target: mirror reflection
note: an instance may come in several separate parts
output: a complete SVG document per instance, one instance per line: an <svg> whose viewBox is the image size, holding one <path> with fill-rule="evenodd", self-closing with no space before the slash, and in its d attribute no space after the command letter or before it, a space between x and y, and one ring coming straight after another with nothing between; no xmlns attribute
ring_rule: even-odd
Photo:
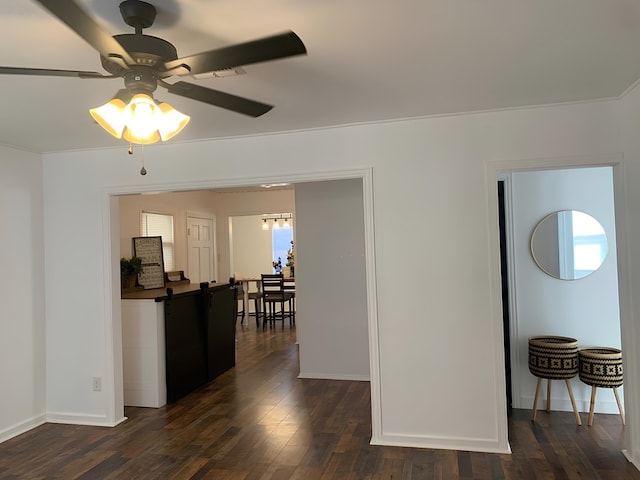
<svg viewBox="0 0 640 480"><path fill-rule="evenodd" d="M595 218L583 212L575 210L566 210L553 213L542 219L533 231L531 238L531 252L536 263L545 273L556 278L566 280L573 280L583 278L597 270L603 263L607 253L607 238L603 227Z"/></svg>

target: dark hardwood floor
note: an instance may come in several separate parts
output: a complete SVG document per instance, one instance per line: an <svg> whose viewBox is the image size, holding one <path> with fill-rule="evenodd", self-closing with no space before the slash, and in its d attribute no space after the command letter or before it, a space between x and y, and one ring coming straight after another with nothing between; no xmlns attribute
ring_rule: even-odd
<svg viewBox="0 0 640 480"><path fill-rule="evenodd" d="M171 405L158 409L126 408L127 421L113 428L47 424L0 444L0 479L267 479L414 479L570 479L593 480L640 479L640 473L621 454L623 428L618 415L596 415L593 427L577 427L571 412L539 412L536 424L530 423L530 410L514 410L509 423L512 455L409 448L371 446L370 397L368 382L297 379L297 349L294 329L278 327L265 330L248 327L238 327L238 365L208 385Z"/></svg>

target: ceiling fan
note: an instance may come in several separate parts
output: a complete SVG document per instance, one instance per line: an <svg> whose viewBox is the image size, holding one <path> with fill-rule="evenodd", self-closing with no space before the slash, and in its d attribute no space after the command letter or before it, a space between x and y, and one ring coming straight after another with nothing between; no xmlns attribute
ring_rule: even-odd
<svg viewBox="0 0 640 480"><path fill-rule="evenodd" d="M88 43L99 52L102 66L108 75L97 72L0 66L0 74L31 75L74 77L86 79L123 78L125 88L118 91L113 100L117 108L131 115L135 107L130 107L135 98L146 97L146 104L138 104L140 112L161 111L168 117L170 112L175 122L183 123L175 133L164 132L169 139L183 128L189 119L166 104L153 100L152 94L160 85L170 93L257 118L274 108L269 105L184 81L169 83L164 80L169 77L200 74L226 70L250 64L305 54L306 49L302 41L294 32L290 31L259 39L179 58L175 47L164 39L143 34L142 30L151 26L157 14L155 6L140 0L126 0L120 3L119 9L124 22L135 29L135 33L110 35L72 0L35 0L66 24ZM116 126L102 124L104 111L95 116L96 108L90 112L102 127L118 138L122 137L135 143L152 143L160 138L162 131L146 141L131 135L116 119ZM176 117L175 112L185 118Z"/></svg>

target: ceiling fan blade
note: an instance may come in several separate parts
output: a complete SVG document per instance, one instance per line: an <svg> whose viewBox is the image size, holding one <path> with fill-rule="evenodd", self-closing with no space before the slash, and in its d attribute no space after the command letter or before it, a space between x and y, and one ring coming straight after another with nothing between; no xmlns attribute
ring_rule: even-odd
<svg viewBox="0 0 640 480"><path fill-rule="evenodd" d="M12 67L0 66L0 74L25 75L48 76L73 77L86 78L115 78L110 75L104 75L97 72L83 71L66 70L52 69L30 68Z"/></svg>
<svg viewBox="0 0 640 480"><path fill-rule="evenodd" d="M90 17L72 0L36 0L43 6L59 19L66 24L95 49L104 57L116 62L120 61L123 67L135 64L134 60L128 52L115 39Z"/></svg>
<svg viewBox="0 0 640 480"><path fill-rule="evenodd" d="M239 113L254 117L260 116L271 110L273 106L265 104L241 97L186 82L180 81L172 85L163 83L170 93L206 103L233 111Z"/></svg>
<svg viewBox="0 0 640 480"><path fill-rule="evenodd" d="M213 50L185 57L165 63L165 69L170 70L185 64L192 74L206 73L266 61L273 60L306 53L306 47L298 36L294 32L290 31L280 34Z"/></svg>

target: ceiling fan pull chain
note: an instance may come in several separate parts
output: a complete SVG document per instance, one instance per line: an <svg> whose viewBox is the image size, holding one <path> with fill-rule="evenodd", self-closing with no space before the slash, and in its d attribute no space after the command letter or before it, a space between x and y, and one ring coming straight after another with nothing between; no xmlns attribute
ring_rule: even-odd
<svg viewBox="0 0 640 480"><path fill-rule="evenodd" d="M144 176L145 174L146 176L147 172L144 166L144 144L141 144L141 151L142 163L142 167L140 171L140 175Z"/></svg>
<svg viewBox="0 0 640 480"><path fill-rule="evenodd" d="M141 150L142 148L141 156L142 166L139 174L143 176L147 174L147 171L144 165L144 144L141 144ZM133 143L130 142L128 150L128 155L133 155Z"/></svg>

